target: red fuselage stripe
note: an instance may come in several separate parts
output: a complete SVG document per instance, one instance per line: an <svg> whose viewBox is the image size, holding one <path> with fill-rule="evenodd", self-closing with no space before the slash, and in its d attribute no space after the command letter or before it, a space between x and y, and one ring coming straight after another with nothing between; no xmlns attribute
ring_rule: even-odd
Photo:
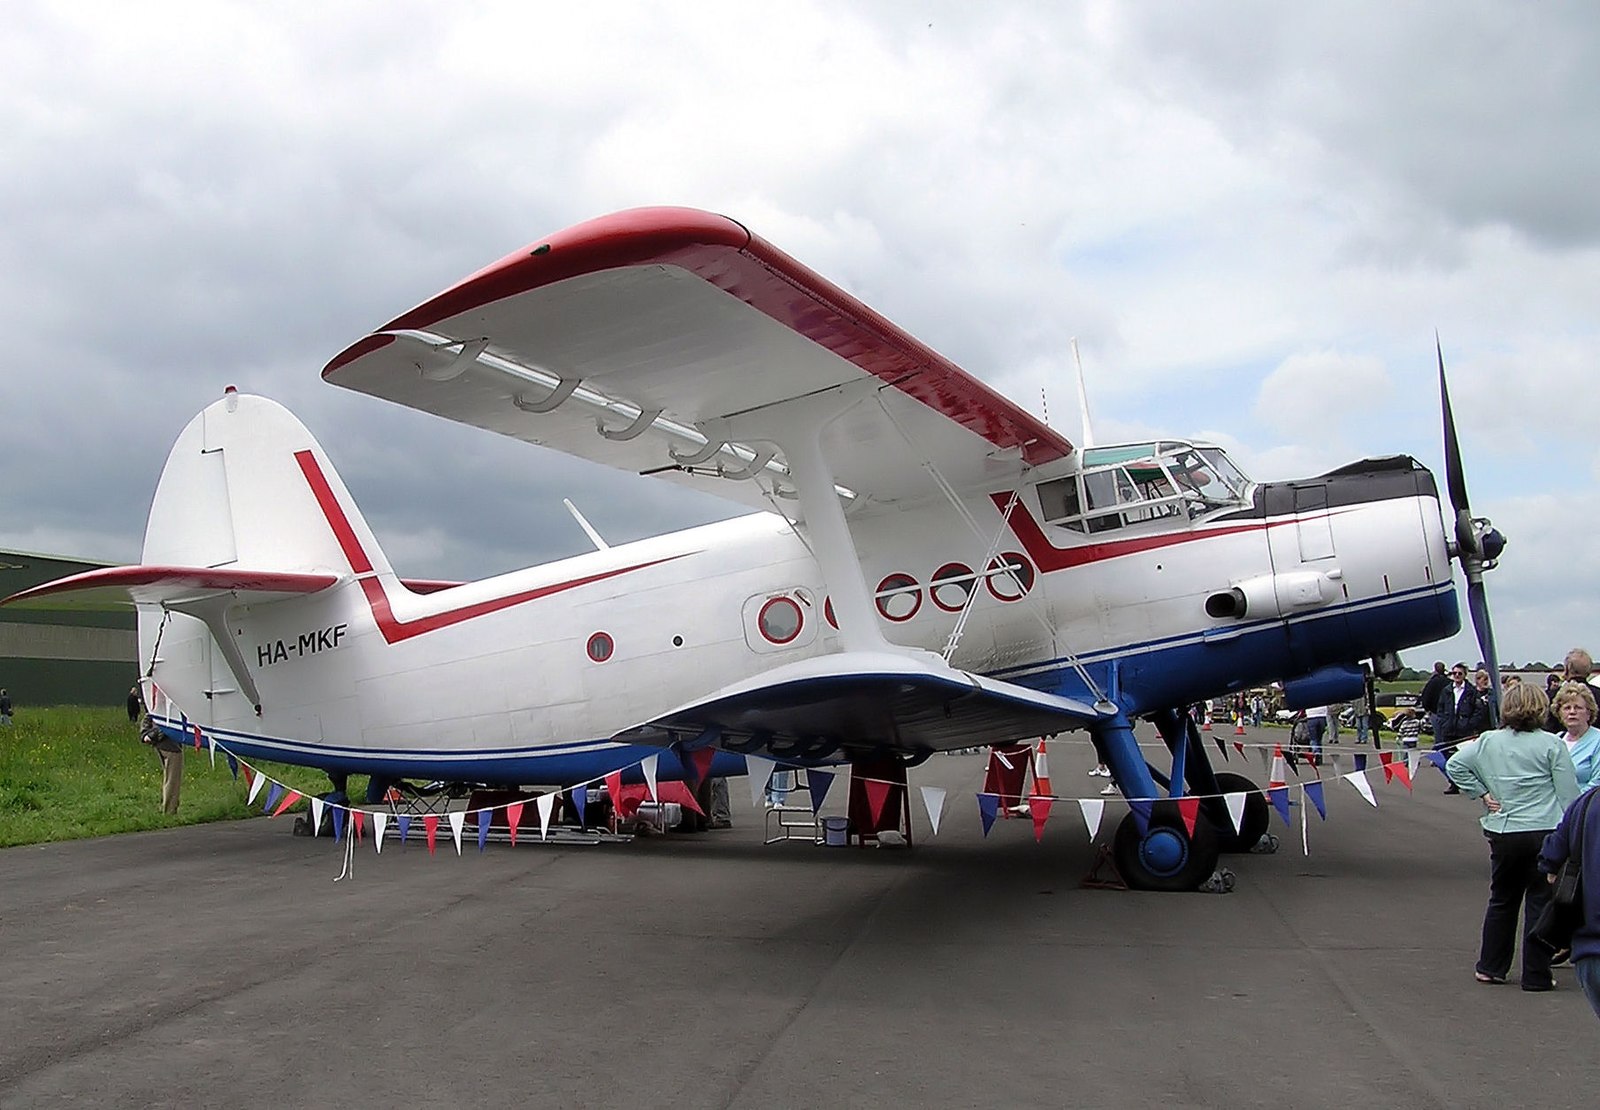
<svg viewBox="0 0 1600 1110"><path fill-rule="evenodd" d="M1051 543L1026 507L1019 502L1014 508L1008 520L1010 527L1041 572L1045 573L1141 552L1219 536L1255 531L1265 531L1268 526L1264 521L1216 528L1190 533L1171 533L1062 548ZM1010 499L1008 494L997 493L990 496L1003 514Z"/></svg>
<svg viewBox="0 0 1600 1110"><path fill-rule="evenodd" d="M376 624L386 641L391 644L544 597L662 563L681 556L669 557L600 572L575 579L545 585L503 597L490 599L406 621L396 618L380 577L361 578L360 583ZM353 570L357 575L372 574L372 564L311 451L298 451L295 457L325 517Z"/></svg>

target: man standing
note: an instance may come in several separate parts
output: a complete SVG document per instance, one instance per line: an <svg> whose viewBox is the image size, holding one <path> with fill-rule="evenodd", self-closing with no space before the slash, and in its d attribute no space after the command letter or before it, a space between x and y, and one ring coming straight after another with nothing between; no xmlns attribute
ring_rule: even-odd
<svg viewBox="0 0 1600 1110"><path fill-rule="evenodd" d="M1441 693L1452 685L1446 674L1445 664L1441 661L1436 661L1433 665L1433 672L1427 680L1420 693L1415 707L1424 721L1428 721L1436 711L1436 704Z"/></svg>
<svg viewBox="0 0 1600 1110"><path fill-rule="evenodd" d="M1329 717L1329 707L1325 705L1307 708L1305 714L1307 745L1311 752L1313 764L1320 766L1322 762L1324 740L1328 731Z"/></svg>
<svg viewBox="0 0 1600 1110"><path fill-rule="evenodd" d="M1487 706L1467 679L1468 673L1465 663L1458 663L1451 668L1449 679L1451 685L1440 694L1435 708L1433 749L1448 757L1454 753L1458 744L1480 732L1486 723ZM1452 780L1444 793L1449 794L1461 793Z"/></svg>
<svg viewBox="0 0 1600 1110"><path fill-rule="evenodd" d="M170 815L178 813L183 767L183 749L156 725L150 715L146 714L142 717L140 726L141 740L154 748L160 760L162 771L162 804L163 812Z"/></svg>

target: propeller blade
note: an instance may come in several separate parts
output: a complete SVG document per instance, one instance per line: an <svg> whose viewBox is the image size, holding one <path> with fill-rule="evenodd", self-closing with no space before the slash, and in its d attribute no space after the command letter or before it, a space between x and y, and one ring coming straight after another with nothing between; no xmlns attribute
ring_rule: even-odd
<svg viewBox="0 0 1600 1110"><path fill-rule="evenodd" d="M1440 397L1443 417L1444 455L1446 485L1456 517L1456 536L1458 548L1463 551L1472 550L1476 541L1471 527L1470 506L1461 459L1458 437L1449 396L1445 367L1442 355L1442 345L1436 333L1436 350L1438 361Z"/></svg>
<svg viewBox="0 0 1600 1110"><path fill-rule="evenodd" d="M1490 696L1492 710L1491 727L1498 727L1500 720L1500 701L1501 681L1493 630L1484 586L1481 580L1468 582L1467 589L1467 601L1483 658L1491 679Z"/></svg>

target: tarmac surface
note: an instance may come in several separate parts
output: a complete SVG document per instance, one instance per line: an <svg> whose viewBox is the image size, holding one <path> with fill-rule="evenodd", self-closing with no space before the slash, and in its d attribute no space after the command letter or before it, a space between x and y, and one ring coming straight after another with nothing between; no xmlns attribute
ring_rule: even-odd
<svg viewBox="0 0 1600 1110"><path fill-rule="evenodd" d="M458 857L446 835L431 858L415 830L409 846L361 844L353 877L337 883L342 847L292 836L286 817L0 851L0 1107L367 1105L629 1107L1135 1106L1228 1107L1593 1107L1600 1098L1600 1027L1566 969L1548 995L1474 983L1472 971L1487 888L1487 856L1470 799L1443 796L1439 773L1424 768L1413 795L1374 771L1375 811L1347 783L1328 783L1329 820L1309 822L1310 855L1274 814L1280 854L1224 857L1238 877L1235 893L1168 895L1080 889L1093 855L1076 805L1059 802L1038 844L1029 820L1000 821L985 840L972 793L982 785L980 756L938 756L912 772L917 844L911 851L764 843L764 814L750 808L745 780L733 779L734 829L591 846L538 845L537 832ZM1097 797L1087 748L1063 740L1050 747L1055 793ZM949 788L941 830L932 838L915 787ZM1113 801L1099 833L1105 841L1127 808ZM842 811L843 781L823 812Z"/></svg>

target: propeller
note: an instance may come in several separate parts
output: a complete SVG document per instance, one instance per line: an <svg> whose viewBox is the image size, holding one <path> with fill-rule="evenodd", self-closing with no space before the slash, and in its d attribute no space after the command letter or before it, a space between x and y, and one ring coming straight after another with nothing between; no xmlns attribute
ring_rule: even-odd
<svg viewBox="0 0 1600 1110"><path fill-rule="evenodd" d="M1493 723L1497 725L1500 718L1500 676L1491 619L1483 579L1483 572L1494 567L1507 542L1487 518L1474 518L1471 513L1455 424L1449 396L1441 344L1436 334L1444 439L1444 454L1446 485L1455 515L1455 555L1460 561L1467 583L1467 603L1482 655L1491 679L1490 693Z"/></svg>

